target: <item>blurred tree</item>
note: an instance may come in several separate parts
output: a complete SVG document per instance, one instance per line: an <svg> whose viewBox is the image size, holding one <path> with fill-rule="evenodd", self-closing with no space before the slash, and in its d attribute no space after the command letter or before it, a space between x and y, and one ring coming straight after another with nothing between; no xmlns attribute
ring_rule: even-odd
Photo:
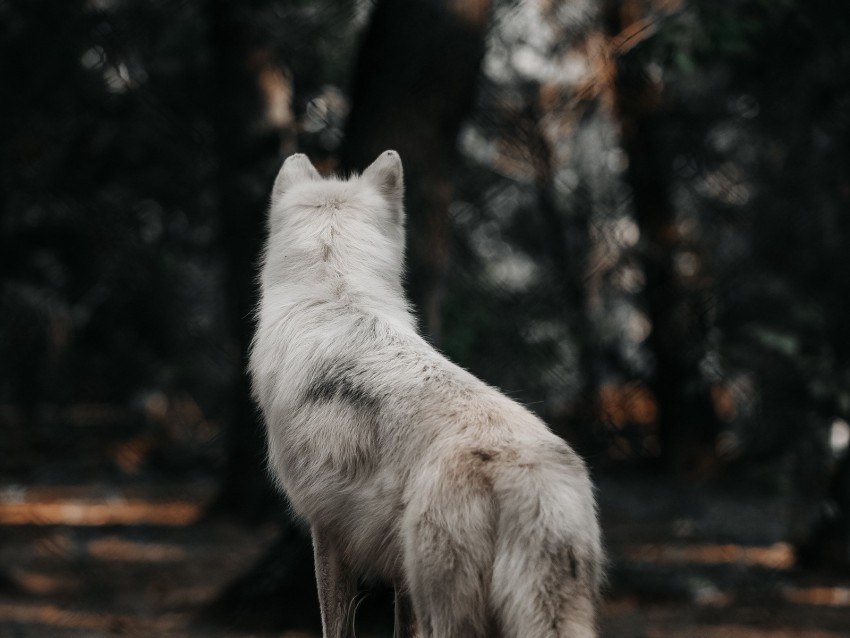
<svg viewBox="0 0 850 638"><path fill-rule="evenodd" d="M131 406L150 388L206 387L211 394L224 383L209 336L217 328L213 289L195 266L208 246L211 223L207 178L211 171L203 110L207 95L203 92L204 63L199 47L204 28L192 6L152 6L139 2L124 2L119 11L85 2L9 2L0 3L2 102L2 174L0 248L3 269L0 360L0 401L24 408L23 433L57 437L66 427L63 409L74 402L103 402ZM171 25L159 39L147 37L165 24ZM186 93L185 86L200 88Z"/></svg>
<svg viewBox="0 0 850 638"><path fill-rule="evenodd" d="M827 2L736 0L724 3L692 2L674 19L652 27L659 32L640 53L656 84L663 82L664 94L649 95L650 114L663 104L664 114L649 121L655 134L636 150L664 163L648 172L647 181L666 176L660 191L676 214L668 242L686 240L688 280L710 268L711 280L707 288L709 332L697 331L703 354L691 360L717 384L742 379L745 392L723 410L725 454L749 465L779 458L793 461L796 504L788 527L805 557L832 565L848 563L850 498L846 485L847 451L832 452L827 443L831 422L848 419L848 341L844 332L849 317L848 209L848 116L850 53L847 20L834 20ZM630 100L632 110L641 106L641 91Z"/></svg>
<svg viewBox="0 0 850 638"><path fill-rule="evenodd" d="M670 185L675 145L669 137L671 114L670 96L663 94L659 81L650 79L647 73L647 61L636 41L655 19L646 3L630 0L609 2L607 21L614 41L617 69L614 87L624 149L628 158L627 180L632 192L634 212L642 237L642 266L646 283L646 304L651 325L649 341L653 362L651 386L658 405L660 459L664 465L680 474L702 475L712 466L718 426L707 381L699 369L706 352L707 330L705 305L707 276L689 271L684 277L677 261L688 257L688 247L680 231Z"/></svg>
<svg viewBox="0 0 850 638"><path fill-rule="evenodd" d="M257 303L256 270L265 228L268 187L279 159L283 137L292 133L291 88L285 69L277 65L261 20L272 10L273 2L234 3L227 0L211 0L209 5L211 32L212 69L214 90L211 107L216 139L218 202L220 220L220 247L225 258L226 290L234 367L237 371L226 420L228 430L226 471L215 507L250 517L266 516L277 500L265 468L265 437L263 427L250 395L247 373L247 354L254 328L251 318Z"/></svg>
<svg viewBox="0 0 850 638"><path fill-rule="evenodd" d="M824 565L850 568L850 499L847 450L835 462L829 446L830 424L836 420L850 421L850 346L845 329L850 319L850 111L850 22L831 17L831 3L818 0L811 2L786 2L778 8L761 3L743 5L756 25L748 35L750 45L733 68L731 86L748 96L743 103L758 106L758 116L751 118L759 144L754 176L758 186L754 197L748 282L739 293L740 305L728 309L730 336L759 374L764 390L765 418L772 420L774 447L790 450L796 460L798 496L790 528L805 557Z"/></svg>
<svg viewBox="0 0 850 638"><path fill-rule="evenodd" d="M408 259L407 282L408 294L419 314L423 331L437 344L442 339L442 302L450 242L449 206L452 201L455 170L458 164L457 137L462 123L471 111L490 13L490 0L471 0L461 3L448 0L377 0L354 69L351 91L351 108L340 153L340 163L344 170L362 170L384 150L395 149L402 155L406 176L406 199L408 218Z"/></svg>
<svg viewBox="0 0 850 638"><path fill-rule="evenodd" d="M594 396L600 370L599 335L589 311L593 226L612 213L616 179L605 166L606 143L616 142L592 79L600 52L595 3L577 0L567 3L494 2L492 26L488 38L483 77L471 117L462 134L464 159L453 206L453 274L447 288L446 354L534 408L561 433L575 441L590 438L596 416Z"/></svg>
<svg viewBox="0 0 850 638"><path fill-rule="evenodd" d="M254 324L251 319L257 302L256 274L265 225L270 188L283 156L296 150L296 110L302 112L306 97L319 89L318 54L324 41L344 41L347 31L335 37L327 34L342 17L351 17L352 2L328 3L317 6L298 2L285 6L271 0L246 4L220 0L210 0L215 97L213 111L217 140L219 205L222 221L220 244L226 262L229 315L235 364L240 373L232 389L228 418L227 467L220 493L211 511L256 520L272 517L282 524L281 536L246 576L231 584L208 608L213 617L246 624L246 610L251 610L248 626L252 621L296 629L318 629L318 606L310 542L304 527L292 520L275 489L271 486L266 466L264 428L250 396L246 365ZM304 48L307 41L316 47L310 51Z"/></svg>
<svg viewBox="0 0 850 638"><path fill-rule="evenodd" d="M264 0L241 3L224 0L212 0L206 5L211 26L209 48L212 53L212 80L214 97L209 107L215 129L217 168L218 207L221 223L218 245L225 262L228 315L231 334L231 363L238 372L224 420L228 425L227 468L221 491L213 508L251 518L277 517L282 512L279 499L270 484L265 465L265 435L259 415L250 396L246 367L248 350L254 329L253 314L257 301L256 275L268 204L268 193L283 156L294 152L298 143L298 118L304 118L309 104L316 106L314 96L322 91L324 81L339 80L338 58L343 58L352 36L355 6L349 1L319 3ZM307 147L322 155L330 150L305 139Z"/></svg>

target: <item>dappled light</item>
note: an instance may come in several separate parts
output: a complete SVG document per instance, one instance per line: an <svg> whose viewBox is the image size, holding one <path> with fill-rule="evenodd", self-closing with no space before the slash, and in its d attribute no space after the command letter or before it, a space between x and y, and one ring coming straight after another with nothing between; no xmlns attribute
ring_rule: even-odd
<svg viewBox="0 0 850 638"><path fill-rule="evenodd" d="M143 632L169 632L179 628L184 624L176 618L162 617L145 622L131 615L76 611L69 611L53 605L12 605L0 603L0 624L12 622L18 624L42 626L45 630L87 630L119 635L128 631L139 634Z"/></svg>
<svg viewBox="0 0 850 638"><path fill-rule="evenodd" d="M636 563L692 565L725 565L746 567L751 566L777 570L789 570L794 567L795 561L792 545L786 543L778 543L768 547L751 547L731 544L715 545L701 545L647 544L625 548L624 555L627 559Z"/></svg>
<svg viewBox="0 0 850 638"><path fill-rule="evenodd" d="M185 558L185 549L179 546L171 544L131 542L118 537L107 537L88 543L88 552L92 558L99 560L112 561L164 562L179 560Z"/></svg>
<svg viewBox="0 0 850 638"><path fill-rule="evenodd" d="M5 503L0 504L0 525L74 525L93 526L139 524L170 525L183 526L195 522L199 517L202 510L200 505L189 503L155 503L136 501L103 502L79 500L75 499L43 502Z"/></svg>
<svg viewBox="0 0 850 638"><path fill-rule="evenodd" d="M131 486L124 488L101 485L45 486L26 486L13 484L0 488L0 525L33 525L40 526L57 525L80 526L135 525L185 526L196 522L203 511L204 502L198 499L209 498L209 487L198 483L154 488Z"/></svg>
<svg viewBox="0 0 850 638"><path fill-rule="evenodd" d="M25 591L32 594L40 596L71 593L79 589L80 583L80 579L76 577L64 575L58 575L21 570L16 570L13 576L16 583Z"/></svg>
<svg viewBox="0 0 850 638"><path fill-rule="evenodd" d="M813 605L835 607L850 607L850 587L845 586L823 587L812 586L807 588L803 587L790 587L785 589L783 593L786 600L792 603L804 605Z"/></svg>

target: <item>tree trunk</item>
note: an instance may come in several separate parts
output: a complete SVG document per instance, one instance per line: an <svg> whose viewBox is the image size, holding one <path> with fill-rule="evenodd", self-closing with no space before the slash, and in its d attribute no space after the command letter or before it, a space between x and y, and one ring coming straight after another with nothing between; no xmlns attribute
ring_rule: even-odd
<svg viewBox="0 0 850 638"><path fill-rule="evenodd" d="M221 490L211 510L237 514L252 519L266 518L279 502L266 474L264 431L251 397L246 369L247 354L254 328L252 317L257 302L256 271L264 233L268 191L272 180L270 172L279 162L282 131L266 124L262 88L262 73L267 71L269 61L263 58L257 35L236 3L225 0L211 0L211 11L214 60L214 123L217 142L220 219L220 245L225 261L225 293L230 329L230 349L236 371L227 414L227 467Z"/></svg>
<svg viewBox="0 0 850 638"><path fill-rule="evenodd" d="M538 207L544 224L546 253L556 277L553 282L554 292L563 318L570 326L579 352L578 363L581 373L581 383L577 393L577 399L566 414L549 415L557 433L588 450L592 444L593 424L598 417L595 395L598 387L596 340L587 312L586 270L589 246L590 204L582 201L583 197L576 197L580 210L568 214L560 209L556 199L554 150L543 129L544 110L538 97L529 110L526 120L530 129L527 133L534 163L534 176Z"/></svg>
<svg viewBox="0 0 850 638"><path fill-rule="evenodd" d="M219 162L218 181L221 227L219 236L226 269L226 301L231 333L230 341L236 374L229 399L230 411L227 417L227 465L219 494L207 512L211 515L230 515L249 522L277 518L282 526L280 537L247 574L230 585L207 610L207 615L219 622L246 625L253 629L264 623L302 630L319 630L318 607L310 541L289 514L270 482L266 469L266 442L260 416L251 399L246 369L247 355L254 329L251 318L258 299L256 276L273 173L279 167L282 141L293 132L280 127L288 118L269 118L265 109L269 102L269 72L285 79L263 50L256 25L250 23L252 11L240 11L238 4L227 0L211 0L215 93L214 118Z"/></svg>
<svg viewBox="0 0 850 638"><path fill-rule="evenodd" d="M818 497L823 491L816 488L807 492L803 497L809 499L806 503L809 510L813 509L812 499L816 499L814 505L817 509L813 524L809 523L811 516L805 517L802 522L810 524L802 526L802 535L794 539L798 558L805 567L825 569L845 573L850 569L850 454L845 453L829 481L826 499ZM799 506L793 512L806 514L805 507ZM806 485L810 487L813 481L809 480ZM823 462L822 456L816 460Z"/></svg>
<svg viewBox="0 0 850 638"><path fill-rule="evenodd" d="M687 287L676 272L675 257L683 246L669 192L673 158L662 136L667 116L660 87L648 78L634 51L618 58L614 86L616 110L620 119L623 146L629 160L627 179L633 195L634 212L641 232L648 315L652 326L649 343L654 360L654 377L650 385L658 404L661 463L678 474L705 475L715 464L714 444L717 431L717 422L708 387L698 368L705 351L705 332L700 304L704 291ZM615 36L625 32L638 18L633 2L613 2L608 15L609 27Z"/></svg>
<svg viewBox="0 0 850 638"><path fill-rule="evenodd" d="M448 211L453 191L453 170L457 160L456 137L472 106L476 81L484 51L484 42L489 16L489 0L454 2L450 0L378 0L355 67L351 92L351 105L340 160L344 170L362 170L384 150L393 149L400 153L404 166L407 188L406 201L408 217L408 294L419 314L422 330L436 343L440 343L442 330L441 309L451 233Z"/></svg>

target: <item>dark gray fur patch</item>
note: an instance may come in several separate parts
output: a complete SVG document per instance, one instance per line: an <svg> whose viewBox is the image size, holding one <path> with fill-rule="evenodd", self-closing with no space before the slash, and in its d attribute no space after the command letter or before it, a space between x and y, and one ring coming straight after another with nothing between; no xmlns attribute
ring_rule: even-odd
<svg viewBox="0 0 850 638"><path fill-rule="evenodd" d="M571 574L574 580L578 578L578 562L573 548L569 547L567 551L567 556L570 568Z"/></svg>
<svg viewBox="0 0 850 638"><path fill-rule="evenodd" d="M492 450L478 449L473 449L471 452L472 455L478 459L483 462L488 462L492 460L498 456L497 452Z"/></svg>
<svg viewBox="0 0 850 638"><path fill-rule="evenodd" d="M302 403L304 405L312 403L324 403L335 401L346 403L359 411L368 411L373 413L379 409L381 402L379 397L374 394L363 384L357 381L357 372L354 364L344 364L335 366L330 366L316 374L313 381L305 391Z"/></svg>
<svg viewBox="0 0 850 638"><path fill-rule="evenodd" d="M371 414L373 419L382 402L380 394L362 381L369 371L353 360L325 362L313 370L312 379L304 392L301 402L301 406L336 401L346 403L358 411ZM378 337L378 317L364 315L358 318L349 339L352 349L356 350L373 343Z"/></svg>

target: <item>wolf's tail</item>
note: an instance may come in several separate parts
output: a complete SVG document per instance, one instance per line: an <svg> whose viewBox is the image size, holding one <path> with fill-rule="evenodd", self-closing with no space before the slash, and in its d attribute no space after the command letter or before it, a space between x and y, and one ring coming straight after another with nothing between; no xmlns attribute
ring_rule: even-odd
<svg viewBox="0 0 850 638"><path fill-rule="evenodd" d="M490 594L491 603L503 637L589 638L596 635L595 612L602 571L602 551L592 488L583 462L563 444L539 453L543 460L533 463L513 463L507 465L495 487L501 508Z"/></svg>
<svg viewBox="0 0 850 638"><path fill-rule="evenodd" d="M424 479L405 519L405 566L422 638L582 638L595 636L595 608L601 573L601 551L592 488L582 461L566 446L557 445L524 458L510 458L510 453L481 449L461 451L444 466Z"/></svg>

